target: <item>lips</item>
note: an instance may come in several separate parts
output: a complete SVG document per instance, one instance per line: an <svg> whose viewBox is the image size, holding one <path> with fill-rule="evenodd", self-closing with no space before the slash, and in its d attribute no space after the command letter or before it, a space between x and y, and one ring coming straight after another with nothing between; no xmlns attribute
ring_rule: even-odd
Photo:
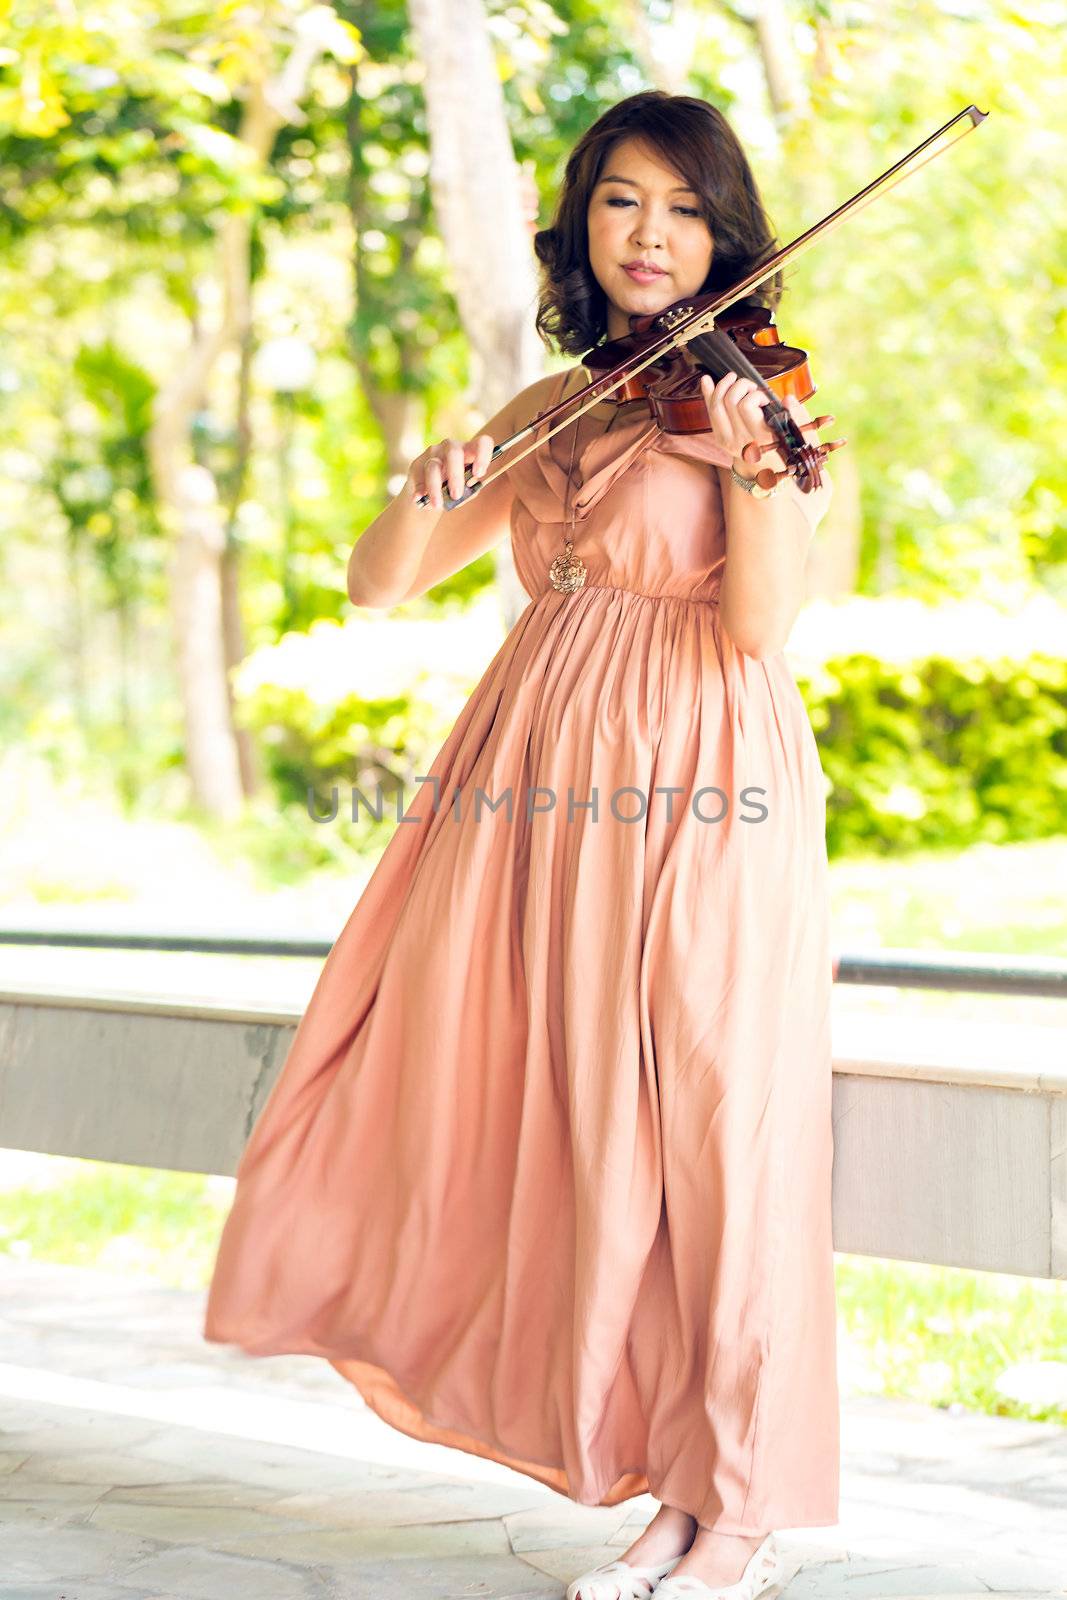
<svg viewBox="0 0 1067 1600"><path fill-rule="evenodd" d="M623 268L634 281L645 283L651 282L667 274L657 269L644 267L639 264L624 264Z"/></svg>

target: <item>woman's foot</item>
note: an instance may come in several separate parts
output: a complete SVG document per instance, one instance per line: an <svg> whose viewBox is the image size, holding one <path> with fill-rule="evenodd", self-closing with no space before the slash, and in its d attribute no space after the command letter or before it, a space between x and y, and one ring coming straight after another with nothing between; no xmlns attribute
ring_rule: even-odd
<svg viewBox="0 0 1067 1600"><path fill-rule="evenodd" d="M752 1554L759 1547L766 1535L728 1535L707 1529L698 1524L691 1545L681 1561L673 1570L671 1578L690 1575L714 1588L731 1586L739 1581Z"/></svg>
<svg viewBox="0 0 1067 1600"><path fill-rule="evenodd" d="M663 1503L640 1536L618 1558L632 1565L645 1566L659 1566L688 1551L698 1526L696 1518Z"/></svg>

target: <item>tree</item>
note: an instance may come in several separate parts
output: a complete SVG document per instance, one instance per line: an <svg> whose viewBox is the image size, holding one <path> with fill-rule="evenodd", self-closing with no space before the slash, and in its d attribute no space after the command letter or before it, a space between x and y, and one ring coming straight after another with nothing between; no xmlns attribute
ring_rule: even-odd
<svg viewBox="0 0 1067 1600"><path fill-rule="evenodd" d="M240 651L231 606L226 629L223 599L223 560L227 542L224 512L212 475L194 459L192 423L204 401L213 370L224 350L246 342L250 324L249 277L254 200L246 192L227 208L219 221L212 281L197 286L203 309L195 321L191 346L157 396L149 449L161 519L172 532L171 605L185 707L188 769L195 801L214 816L234 816L241 808L243 785L227 677L227 649ZM280 68L271 67L279 38L287 25L250 30L238 55L243 82L234 95L243 105L233 153L234 166L251 184L265 169L281 126L304 120L300 107L314 63L325 48L340 46L349 58L354 52L354 33L326 6L315 6L293 19L291 40Z"/></svg>
<svg viewBox="0 0 1067 1600"><path fill-rule="evenodd" d="M410 0L410 11L425 72L424 85L431 151L430 175L437 223L445 244L454 291L470 346L474 372L473 386L484 415L491 415L542 372L545 355L529 312L537 287L520 185L520 172L514 157L502 89L486 25L483 0ZM498 571L510 622L525 603L506 546L500 553Z"/></svg>

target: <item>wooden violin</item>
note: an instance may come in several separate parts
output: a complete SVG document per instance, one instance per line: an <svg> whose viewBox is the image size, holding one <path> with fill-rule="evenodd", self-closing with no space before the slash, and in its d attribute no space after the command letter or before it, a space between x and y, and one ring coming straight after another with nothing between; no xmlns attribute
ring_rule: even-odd
<svg viewBox="0 0 1067 1600"><path fill-rule="evenodd" d="M767 468L756 477L763 487L770 488L776 479L792 470L803 493L820 486L819 462L846 440L813 446L805 442L801 428L783 402L790 393L803 403L816 392L806 350L782 342L769 307L735 308L715 316L712 330L697 335L612 390L618 403L643 397L659 427L667 433L707 432L711 427L700 383L705 372L717 379L732 370L754 379L769 395L762 412L774 436L764 447L750 440L741 454L754 462L766 450L778 448L788 464L781 474ZM631 335L593 348L582 363L595 373L616 371L673 322L681 310L696 312L720 304L721 296L708 295L675 304L655 313L630 316ZM802 425L815 431L832 419L822 416Z"/></svg>
<svg viewBox="0 0 1067 1600"><path fill-rule="evenodd" d="M791 473L803 492L811 492L821 484L820 466L828 454L846 441L810 445L783 400L792 393L802 402L815 393L806 351L781 342L770 310L757 306L738 307L730 317L728 310L831 230L981 124L989 115L970 104L857 194L724 291L680 300L658 312L631 315L629 335L593 348L583 359L584 367L602 374L575 395L540 413L509 439L495 445L490 461L531 437L545 420L556 425L498 470L505 471L603 399L614 398L617 404L644 397L657 424L668 433L711 431L700 383L705 371L717 379L731 370L754 380L768 395L763 413L774 438L766 447L751 441L745 448L746 460L776 447L787 464L782 474L768 468L756 476L768 489L778 477ZM464 492L455 500L443 489L443 509L451 509L467 500L500 474L492 471L476 482L465 481ZM831 419L818 417L802 427L814 431ZM967 127L949 139L950 130L966 118ZM422 494L415 503L429 504L429 494Z"/></svg>

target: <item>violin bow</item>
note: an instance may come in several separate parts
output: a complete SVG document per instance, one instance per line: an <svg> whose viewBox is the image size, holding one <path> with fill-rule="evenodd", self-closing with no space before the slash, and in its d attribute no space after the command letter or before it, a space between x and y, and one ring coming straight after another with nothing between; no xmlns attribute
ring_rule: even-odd
<svg viewBox="0 0 1067 1600"><path fill-rule="evenodd" d="M527 425L494 447L489 465L502 453L530 437L545 420L552 421L564 410L567 415L539 439L532 439L527 448L507 463L506 471L627 381L689 338L714 331L715 317L766 280L784 264L797 258L818 240L891 189L978 127L989 116L971 103L901 159L831 213L769 257L700 311L677 305L660 314L667 323L667 332L635 358L627 359L571 397L533 418ZM501 474L494 473L466 486L462 495L454 500L443 490L444 510L455 508ZM951 138L947 137L952 129L966 118L968 124ZM429 494L422 494L415 503L421 506L429 503Z"/></svg>

